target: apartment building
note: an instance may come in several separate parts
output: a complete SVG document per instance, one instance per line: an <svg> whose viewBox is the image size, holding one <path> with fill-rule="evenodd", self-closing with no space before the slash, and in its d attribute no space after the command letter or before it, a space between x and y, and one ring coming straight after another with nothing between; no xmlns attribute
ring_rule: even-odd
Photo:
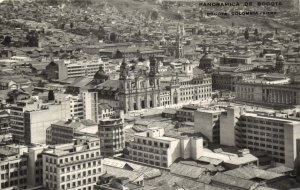
<svg viewBox="0 0 300 190"><path fill-rule="evenodd" d="M188 106L184 106L180 109L176 110L176 118L180 121L187 121L194 122L194 113L197 109L198 108L194 106L190 106L190 105Z"/></svg>
<svg viewBox="0 0 300 190"><path fill-rule="evenodd" d="M116 112L113 107L106 103L100 103L98 106L98 116L99 120L112 117L113 116L117 113Z"/></svg>
<svg viewBox="0 0 300 190"><path fill-rule="evenodd" d="M231 146L235 146L235 128L239 118L240 118L242 108L238 107L234 106L236 107L228 107L227 106L226 111L222 112L220 116L220 144L222 145Z"/></svg>
<svg viewBox="0 0 300 190"><path fill-rule="evenodd" d="M70 111L71 117L83 119L84 117L84 111L83 100L81 95L73 96L69 95L68 97L67 95L67 98L70 102Z"/></svg>
<svg viewBox="0 0 300 190"><path fill-rule="evenodd" d="M16 142L30 144L45 144L46 140L46 128L50 127L51 123L61 120L67 120L70 116L70 106L69 101L58 101L46 103L41 103L43 102L36 100L30 99L28 100L20 101L16 104L11 106L11 128L10 132L12 133L13 139Z"/></svg>
<svg viewBox="0 0 300 190"><path fill-rule="evenodd" d="M0 110L0 135L2 135L8 133L8 132L10 128L10 116L8 112L4 110Z"/></svg>
<svg viewBox="0 0 300 190"><path fill-rule="evenodd" d="M10 131L15 142L25 143L24 132L24 112L27 110L33 109L37 109L38 105L39 104L35 101L31 99L28 100L20 101L15 104L11 106L10 115L11 127Z"/></svg>
<svg viewBox="0 0 300 190"><path fill-rule="evenodd" d="M242 65L250 64L252 63L252 59L250 55L249 56L247 55L228 55L230 56L226 56L220 57L220 64L223 65L237 66L241 64Z"/></svg>
<svg viewBox="0 0 300 190"><path fill-rule="evenodd" d="M6 145L8 146L4 146L0 147L0 185L1 183L0 189L11 189L15 187L20 187L25 189L27 186L27 178L28 172L27 174L28 167L27 165L28 157L23 154L23 153L27 151L27 147L19 145Z"/></svg>
<svg viewBox="0 0 300 190"><path fill-rule="evenodd" d="M63 80L69 78L80 77L85 76L89 77L93 77L96 72L98 71L100 66L103 66L101 67L105 68L105 62L102 61L102 59L98 59L96 60L87 60L73 61L66 60L63 62L58 63L58 74L59 80Z"/></svg>
<svg viewBox="0 0 300 190"><path fill-rule="evenodd" d="M54 123L47 129L46 142L46 143L50 145L61 144L72 143L77 136L87 136L98 137L97 133L98 129L98 125L94 122L89 120L81 120L78 118L71 118L73 119L69 119L66 121L61 121L63 120Z"/></svg>
<svg viewBox="0 0 300 190"><path fill-rule="evenodd" d="M235 145L240 148L247 148L251 150L256 150L263 151L267 152L270 157L272 157L273 161L286 165L287 167L294 168L294 163L297 155L296 146L296 139L300 138L300 121L288 118L278 117L268 113L264 112L246 112L242 110L237 109L233 109L228 117L222 117L220 122L224 125L221 126L223 131L227 130L227 133L221 133L221 136L231 133L234 134ZM237 120L234 128L231 126L235 119ZM228 122L228 127L225 120L231 120L232 122ZM238 113L232 113L234 112L240 112Z"/></svg>
<svg viewBox="0 0 300 190"><path fill-rule="evenodd" d="M93 92L93 90L85 90L82 92L83 102L84 118L87 119L93 120L94 122L98 122L99 117L98 114L98 94L97 92Z"/></svg>
<svg viewBox="0 0 300 190"><path fill-rule="evenodd" d="M28 153L26 153L26 154L28 158L27 167L28 165L27 176L27 188L30 188L39 187L43 185L43 172L42 155L43 151L48 147L45 145L36 145L38 146L30 147L28 149Z"/></svg>
<svg viewBox="0 0 300 190"><path fill-rule="evenodd" d="M138 133L134 135L134 140L130 142L129 149L129 159L146 164L152 165L158 167L162 167L167 168L178 158L188 159L189 158L198 159L203 151L203 138L196 138L182 137L176 138L164 136L164 128L152 128L147 131L142 133Z"/></svg>
<svg viewBox="0 0 300 190"><path fill-rule="evenodd" d="M81 190L92 190L94 185L99 178L101 171L101 163L100 146L100 142L98 138L86 137L76 138L76 140L74 143L51 146L46 150L44 152L42 156L43 162L43 186L51 190L62 190L66 189Z"/></svg>
<svg viewBox="0 0 300 190"><path fill-rule="evenodd" d="M37 105L39 106L35 109L29 110L29 109L24 112L24 133L25 143L28 144L45 144L46 142L46 135L47 127L48 129L51 125L51 124L56 122L60 120L66 120L70 118L70 105L69 101L64 101L62 102L52 102L52 103Z"/></svg>
<svg viewBox="0 0 300 190"><path fill-rule="evenodd" d="M110 156L122 155L123 154L123 150L125 147L125 138L124 125L123 127L124 122L122 118L109 118L107 119L103 119L99 121L99 129L98 127L99 134L101 141L101 155L105 157Z"/></svg>
<svg viewBox="0 0 300 190"><path fill-rule="evenodd" d="M196 133L197 132L201 132L204 136L208 138L208 140L212 143L220 143L220 114L226 110L215 108L211 108L213 109L200 109L195 111L194 124Z"/></svg>

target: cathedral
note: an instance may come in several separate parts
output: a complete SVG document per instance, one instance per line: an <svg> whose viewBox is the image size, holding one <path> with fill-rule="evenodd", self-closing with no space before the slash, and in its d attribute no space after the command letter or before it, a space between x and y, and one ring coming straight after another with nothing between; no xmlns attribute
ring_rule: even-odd
<svg viewBox="0 0 300 190"><path fill-rule="evenodd" d="M131 111L166 106L180 104L197 103L211 100L212 83L210 75L203 74L197 74L192 77L172 76L168 82L161 83L161 78L163 77L158 71L158 63L154 57L150 57L150 68L142 70L143 69L130 70L129 67L125 61L121 64L119 84L120 84L119 93L120 108L126 112Z"/></svg>
<svg viewBox="0 0 300 190"><path fill-rule="evenodd" d="M148 108L158 107L160 104L160 93L161 89L160 82L160 77L158 71L158 63L153 56L150 59L150 66L149 71L145 69L136 69L130 71L128 66L124 59L122 63L120 69L120 76L119 80L120 86L119 92L120 100L120 106L125 112L134 110L138 110Z"/></svg>

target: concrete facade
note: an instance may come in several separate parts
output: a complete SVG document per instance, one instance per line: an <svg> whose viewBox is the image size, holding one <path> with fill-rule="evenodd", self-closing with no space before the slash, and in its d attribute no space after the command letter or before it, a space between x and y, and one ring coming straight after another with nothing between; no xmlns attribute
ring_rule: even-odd
<svg viewBox="0 0 300 190"><path fill-rule="evenodd" d="M220 143L220 117L221 113L225 110L220 110L216 109L218 110L199 110L195 111L195 117L194 122L195 130L196 132L200 132L205 136L207 137L210 142L215 143Z"/></svg>
<svg viewBox="0 0 300 190"><path fill-rule="evenodd" d="M196 160L200 157L203 151L203 138L194 138L184 137L176 138L168 137L164 136L164 129L160 128L152 128L145 132L136 134L133 141L130 144L129 154L129 158L135 161L155 166L167 168L177 159L180 158L186 159L191 158Z"/></svg>
<svg viewBox="0 0 300 190"><path fill-rule="evenodd" d="M101 171L101 162L100 147L100 143L99 139L85 138L81 139L77 139L75 143L68 144L64 144L51 147L43 153L42 157L43 161L43 186L48 189L53 190L57 190L72 189L77 190L82 189L93 190L93 184L96 183L99 178Z"/></svg>

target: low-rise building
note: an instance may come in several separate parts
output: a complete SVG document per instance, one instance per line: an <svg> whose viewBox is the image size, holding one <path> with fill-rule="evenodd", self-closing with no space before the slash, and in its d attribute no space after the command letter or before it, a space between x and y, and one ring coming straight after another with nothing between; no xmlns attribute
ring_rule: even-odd
<svg viewBox="0 0 300 190"><path fill-rule="evenodd" d="M51 124L51 126L47 129L46 142L46 143L50 145L61 144L72 143L77 136L87 135L92 136L97 136L98 127L97 124L90 120L81 120L77 118L75 120L74 118L66 121L62 121L62 120Z"/></svg>
<svg viewBox="0 0 300 190"><path fill-rule="evenodd" d="M194 113L197 109L197 107L189 105L190 106L184 106L180 109L176 110L176 119L178 119L180 121L187 121L194 122Z"/></svg>

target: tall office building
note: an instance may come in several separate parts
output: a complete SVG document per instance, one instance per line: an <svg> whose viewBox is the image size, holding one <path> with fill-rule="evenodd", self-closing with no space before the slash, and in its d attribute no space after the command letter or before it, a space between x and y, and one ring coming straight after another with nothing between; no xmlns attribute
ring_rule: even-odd
<svg viewBox="0 0 300 190"><path fill-rule="evenodd" d="M272 114L264 112L252 111L252 112L241 109L235 108L237 109L231 109L226 113L222 114L220 122L221 123L221 143L227 145L233 145L233 138L236 146L240 148L247 148L251 150L258 151L262 151L267 152L274 162L281 163L287 166L287 167L294 168L294 163L297 155L296 146L296 139L300 138L300 121L288 118L282 117L278 117L272 113ZM234 138L232 135L228 136L228 134L234 134Z"/></svg>
<svg viewBox="0 0 300 190"><path fill-rule="evenodd" d="M46 142L46 135L47 127L48 129L51 125L51 124L56 122L60 120L66 120L70 118L70 106L69 101L64 101L62 102L54 102L52 103L39 105L37 109L29 110L25 111L24 114L24 133L25 143L28 144L45 144Z"/></svg>
<svg viewBox="0 0 300 190"><path fill-rule="evenodd" d="M28 159L27 165L28 167L27 174L27 188L31 188L38 187L42 186L43 182L43 172L42 155L43 151L48 147L45 145L37 145L39 146L30 147L29 146L28 151L27 155Z"/></svg>
<svg viewBox="0 0 300 190"><path fill-rule="evenodd" d="M89 119L95 122L98 122L99 117L98 116L98 93L93 91L94 90L84 90L82 93L83 101L84 119Z"/></svg>
<svg viewBox="0 0 300 190"><path fill-rule="evenodd" d="M24 112L27 110L37 109L38 107L38 102L35 101L31 99L29 100L20 101L15 104L11 106L10 114L11 126L10 133L11 131L13 139L15 142L24 143L25 143L24 126Z"/></svg>
<svg viewBox="0 0 300 190"><path fill-rule="evenodd" d="M63 190L67 189L78 190L92 190L94 185L99 178L101 171L101 163L100 146L100 142L98 138L86 137L80 137L73 143L52 146L45 150L42 156L43 162L43 186L50 190Z"/></svg>
<svg viewBox="0 0 300 190"><path fill-rule="evenodd" d="M122 118L109 118L107 119L101 119L99 122L99 127L98 129L101 142L101 152L102 156L106 157L111 156L121 155L123 154L123 150L125 147L125 135L124 128L123 124L124 122Z"/></svg>
<svg viewBox="0 0 300 190"><path fill-rule="evenodd" d="M210 142L213 143L220 143L220 117L221 113L225 110L217 109L208 109L206 110L202 109L200 110L196 110L194 114L195 114L194 119L195 130L196 132L200 132L207 137Z"/></svg>
<svg viewBox="0 0 300 190"><path fill-rule="evenodd" d="M56 101L47 103L43 103L39 101L31 99L29 100L17 102L17 104L13 105L11 109L11 131L14 141L19 143L34 144L46 144L46 129L53 123L60 120L66 120L70 118L70 105L69 101L62 101L64 102Z"/></svg>

